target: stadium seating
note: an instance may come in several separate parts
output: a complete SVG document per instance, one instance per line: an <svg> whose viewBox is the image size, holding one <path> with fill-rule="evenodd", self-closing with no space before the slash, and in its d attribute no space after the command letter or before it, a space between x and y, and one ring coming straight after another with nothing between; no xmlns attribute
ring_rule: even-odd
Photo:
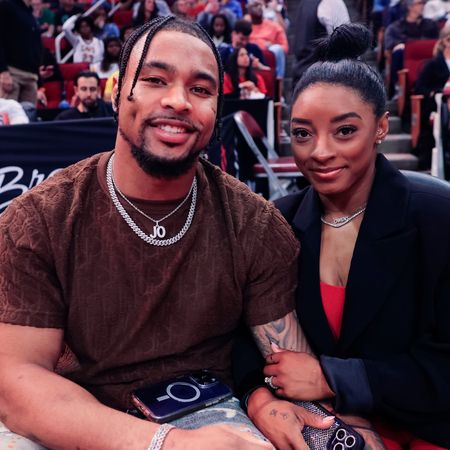
<svg viewBox="0 0 450 450"><path fill-rule="evenodd" d="M255 178L265 177L269 179L270 191L269 197L271 201L288 194L288 189L290 185L295 184L302 175L295 163L293 157L281 157L277 154L268 141L263 131L253 117L247 111L239 111L234 114L234 120L238 128L248 147L256 158L257 162L253 167ZM282 183L282 179L289 179L288 187ZM253 188L251 180L247 180L248 185ZM257 142L261 144L261 149L258 145ZM243 154L239 157L246 157ZM267 159L264 154L267 153Z"/></svg>
<svg viewBox="0 0 450 450"><path fill-rule="evenodd" d="M403 62L403 69L398 72L399 94L397 102L399 115L402 116L405 111L410 94L420 72L425 62L433 57L433 50L437 41L433 39L430 40L416 40L405 43Z"/></svg>

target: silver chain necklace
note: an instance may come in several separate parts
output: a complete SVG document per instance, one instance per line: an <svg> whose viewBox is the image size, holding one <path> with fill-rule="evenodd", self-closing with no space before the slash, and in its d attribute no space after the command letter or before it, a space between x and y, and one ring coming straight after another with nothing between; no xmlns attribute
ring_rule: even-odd
<svg viewBox="0 0 450 450"><path fill-rule="evenodd" d="M119 213L135 234L147 243L151 245L160 246L166 246L171 245L179 241L186 233L190 227L195 211L197 196L197 180L195 176L189 192L180 204L170 213L161 219L156 220L147 215L131 202L116 186L113 175L113 165L114 153L110 158L108 162L106 174L106 180L110 196L114 205ZM181 230L174 236L168 239L163 239L166 233L165 228L158 223L166 219L176 212L188 199L192 192L192 198L191 203L186 221ZM153 234L148 235L134 222L120 202L116 192L117 191L126 202L141 214L155 223L153 230Z"/></svg>
<svg viewBox="0 0 450 450"><path fill-rule="evenodd" d="M321 216L321 222L325 224L334 228L338 228L342 227L350 222L355 218L361 214L366 210L366 205L364 205L357 209L353 214L341 217L331 220L333 221L328 221L323 217L325 216Z"/></svg>

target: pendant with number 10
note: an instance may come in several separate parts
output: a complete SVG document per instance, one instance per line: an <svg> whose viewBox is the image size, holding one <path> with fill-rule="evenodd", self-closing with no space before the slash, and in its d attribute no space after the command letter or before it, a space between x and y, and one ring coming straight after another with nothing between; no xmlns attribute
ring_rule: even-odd
<svg viewBox="0 0 450 450"><path fill-rule="evenodd" d="M166 230L165 227L162 226L157 223L153 226L153 234L150 235L150 238L155 239L160 239L164 238L166 234Z"/></svg>

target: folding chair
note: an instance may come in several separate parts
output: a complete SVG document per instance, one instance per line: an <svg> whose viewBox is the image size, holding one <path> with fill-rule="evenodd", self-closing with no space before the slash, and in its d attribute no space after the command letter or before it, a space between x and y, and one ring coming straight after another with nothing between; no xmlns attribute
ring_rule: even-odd
<svg viewBox="0 0 450 450"><path fill-rule="evenodd" d="M288 194L288 189L283 184L281 179L289 179L291 183L302 176L295 164L293 157L280 157L271 146L267 138L254 118L247 111L239 111L234 114L233 118L240 132L246 143L258 162L253 167L254 176L257 178L268 177L270 190L269 199L274 200ZM267 154L267 160L256 143L255 139L261 142Z"/></svg>

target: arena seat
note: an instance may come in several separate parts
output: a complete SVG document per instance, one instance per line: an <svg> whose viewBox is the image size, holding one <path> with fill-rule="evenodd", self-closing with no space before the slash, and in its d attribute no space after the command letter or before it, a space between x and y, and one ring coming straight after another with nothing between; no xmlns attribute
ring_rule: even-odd
<svg viewBox="0 0 450 450"><path fill-rule="evenodd" d="M128 26L131 26L133 22L133 16L132 18L133 11L131 10L123 10L119 9L114 13L112 21L121 29Z"/></svg>
<svg viewBox="0 0 450 450"><path fill-rule="evenodd" d="M53 54L55 54L55 37L41 36L41 39L43 47L47 49Z"/></svg>
<svg viewBox="0 0 450 450"><path fill-rule="evenodd" d="M399 115L402 116L405 111L410 94L421 70L426 61L433 57L433 50L437 41L436 39L424 39L406 42L405 44L403 60L403 68L398 72L399 94L397 102Z"/></svg>
<svg viewBox="0 0 450 450"><path fill-rule="evenodd" d="M60 102L61 102L62 98L63 82L59 81L51 81L42 83L45 89L45 93L47 100L47 105L45 106L39 103L38 104L38 109L43 109L47 108L49 109L58 108Z"/></svg>
<svg viewBox="0 0 450 450"><path fill-rule="evenodd" d="M274 73L270 70L255 70L255 73L259 74L263 79L267 90L267 97L269 97L273 99L275 95L275 82Z"/></svg>
<svg viewBox="0 0 450 450"><path fill-rule="evenodd" d="M299 178L303 177L296 165L293 157L280 157L275 151L269 142L263 131L253 117L247 111L237 111L233 117L238 129L257 161L253 168L255 178L268 178L270 187L269 199L272 200L288 194L289 186L296 183ZM282 183L282 179L288 179L288 185L286 186ZM262 149L257 145L257 142L261 143ZM267 159L264 155L263 152L267 153Z"/></svg>
<svg viewBox="0 0 450 450"><path fill-rule="evenodd" d="M85 62L80 62L82 63L69 63L59 64L59 66L63 79L67 81L74 81L76 76L80 71L89 70L89 63Z"/></svg>

